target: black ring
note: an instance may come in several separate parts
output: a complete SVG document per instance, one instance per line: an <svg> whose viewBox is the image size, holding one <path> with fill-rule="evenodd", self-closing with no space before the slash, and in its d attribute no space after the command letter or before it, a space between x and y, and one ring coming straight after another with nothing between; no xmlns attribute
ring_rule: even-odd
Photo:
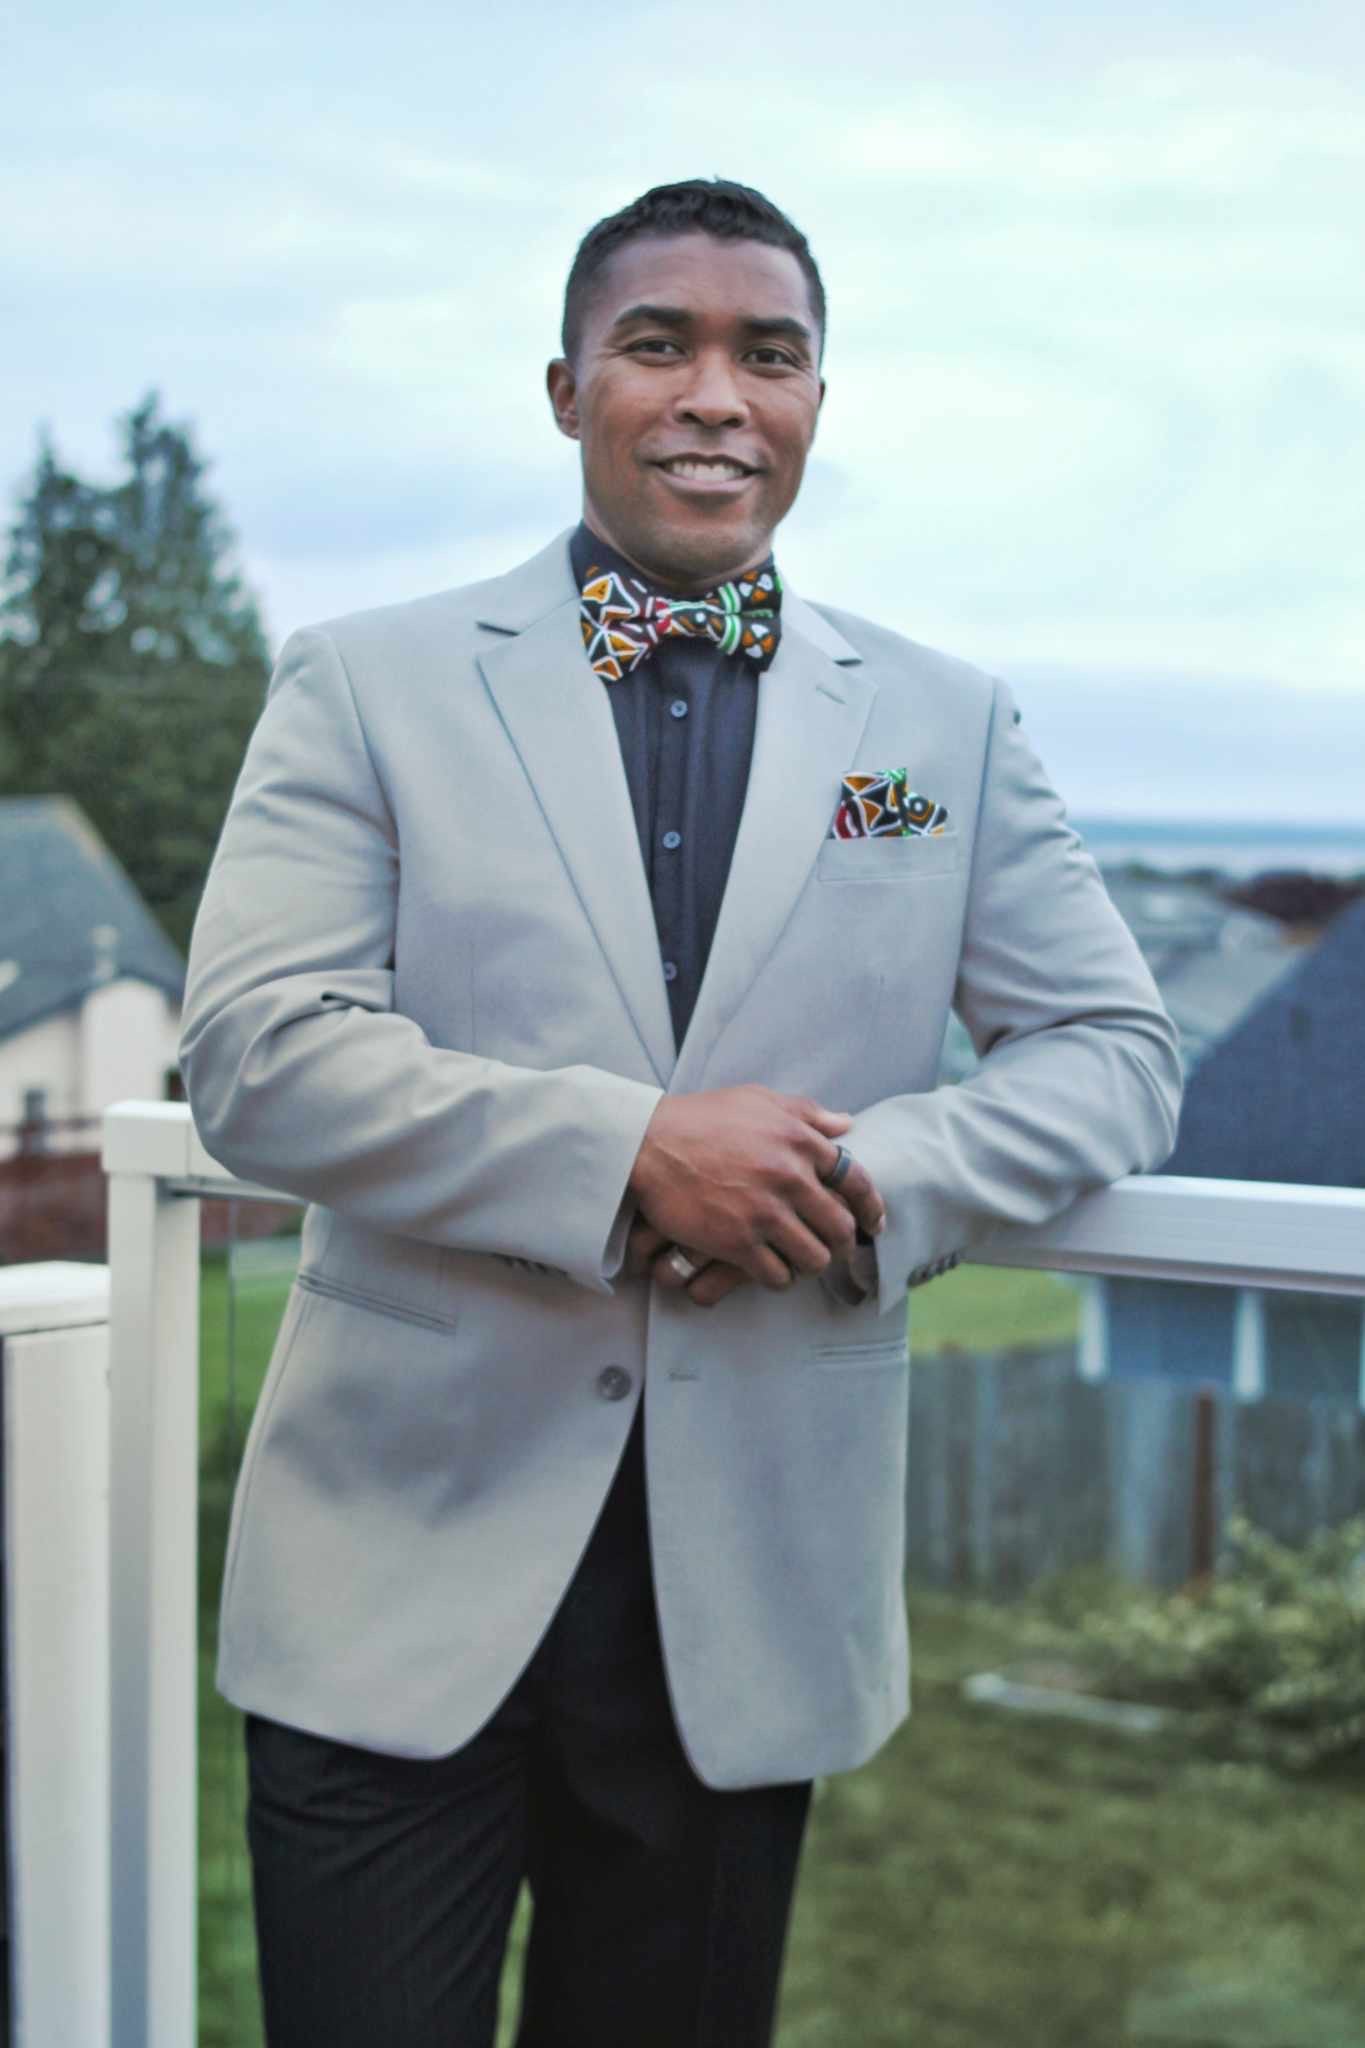
<svg viewBox="0 0 1365 2048"><path fill-rule="evenodd" d="M831 1189L837 1189L849 1171L853 1163L852 1155L845 1147L836 1144L837 1159L829 1174L821 1177L823 1185Z"/></svg>

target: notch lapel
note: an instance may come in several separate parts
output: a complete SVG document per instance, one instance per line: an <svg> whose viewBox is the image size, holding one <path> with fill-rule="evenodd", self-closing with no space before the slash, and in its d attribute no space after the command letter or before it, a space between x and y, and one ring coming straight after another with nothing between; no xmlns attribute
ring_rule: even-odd
<svg viewBox="0 0 1365 2048"><path fill-rule="evenodd" d="M772 666L758 680L759 698L749 779L739 829L708 962L671 1084L678 1093L696 1089L713 1049L778 940L811 872L837 806L840 778L851 768L878 689L857 665L862 657L817 613L784 588L782 633Z"/></svg>
<svg viewBox="0 0 1365 2048"><path fill-rule="evenodd" d="M675 1059L674 1039L657 935L622 756L606 689L584 658L576 593L569 572L564 538L532 561L490 587L481 620L509 636L482 649L476 659L661 1087L667 1087Z"/></svg>

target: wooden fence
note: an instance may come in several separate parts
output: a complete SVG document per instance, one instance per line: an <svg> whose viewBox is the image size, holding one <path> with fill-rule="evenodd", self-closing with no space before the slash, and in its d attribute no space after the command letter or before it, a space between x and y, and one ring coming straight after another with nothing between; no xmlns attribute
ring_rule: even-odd
<svg viewBox="0 0 1365 2048"><path fill-rule="evenodd" d="M1323 1400L1238 1402L1230 1394L1156 1380L1081 1381L1074 1347L982 1354L951 1352L912 1362L907 1568L922 1584L995 1597L1020 1594L1051 1573L1100 1564L1134 1580L1162 1586L1180 1585L1213 1560L1234 1506L1273 1534L1292 1541L1365 1510L1365 1416L1358 1407Z"/></svg>

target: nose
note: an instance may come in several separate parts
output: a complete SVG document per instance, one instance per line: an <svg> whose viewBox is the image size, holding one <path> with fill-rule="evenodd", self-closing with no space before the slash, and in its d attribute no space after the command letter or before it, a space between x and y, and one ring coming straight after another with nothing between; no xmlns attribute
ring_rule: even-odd
<svg viewBox="0 0 1365 2048"><path fill-rule="evenodd" d="M741 425L748 419L748 407L740 388L734 364L728 351L702 350L693 359L692 374L675 398L675 416L681 421L711 429Z"/></svg>

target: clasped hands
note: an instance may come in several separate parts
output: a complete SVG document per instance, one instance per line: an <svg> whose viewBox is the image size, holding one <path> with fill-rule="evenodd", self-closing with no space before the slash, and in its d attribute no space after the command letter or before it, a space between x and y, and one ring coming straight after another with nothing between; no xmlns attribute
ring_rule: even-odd
<svg viewBox="0 0 1365 2048"><path fill-rule="evenodd" d="M800 1273L817 1274L852 1250L859 1228L874 1237L884 1228L885 1204L865 1169L853 1160L835 1192L821 1183L838 1162L837 1141L853 1123L850 1115L756 1084L661 1098L650 1120L628 1183L640 1211L629 1233L624 1270L710 1307L750 1279L775 1291L789 1287ZM700 1269L687 1280L666 1257L675 1245Z"/></svg>

